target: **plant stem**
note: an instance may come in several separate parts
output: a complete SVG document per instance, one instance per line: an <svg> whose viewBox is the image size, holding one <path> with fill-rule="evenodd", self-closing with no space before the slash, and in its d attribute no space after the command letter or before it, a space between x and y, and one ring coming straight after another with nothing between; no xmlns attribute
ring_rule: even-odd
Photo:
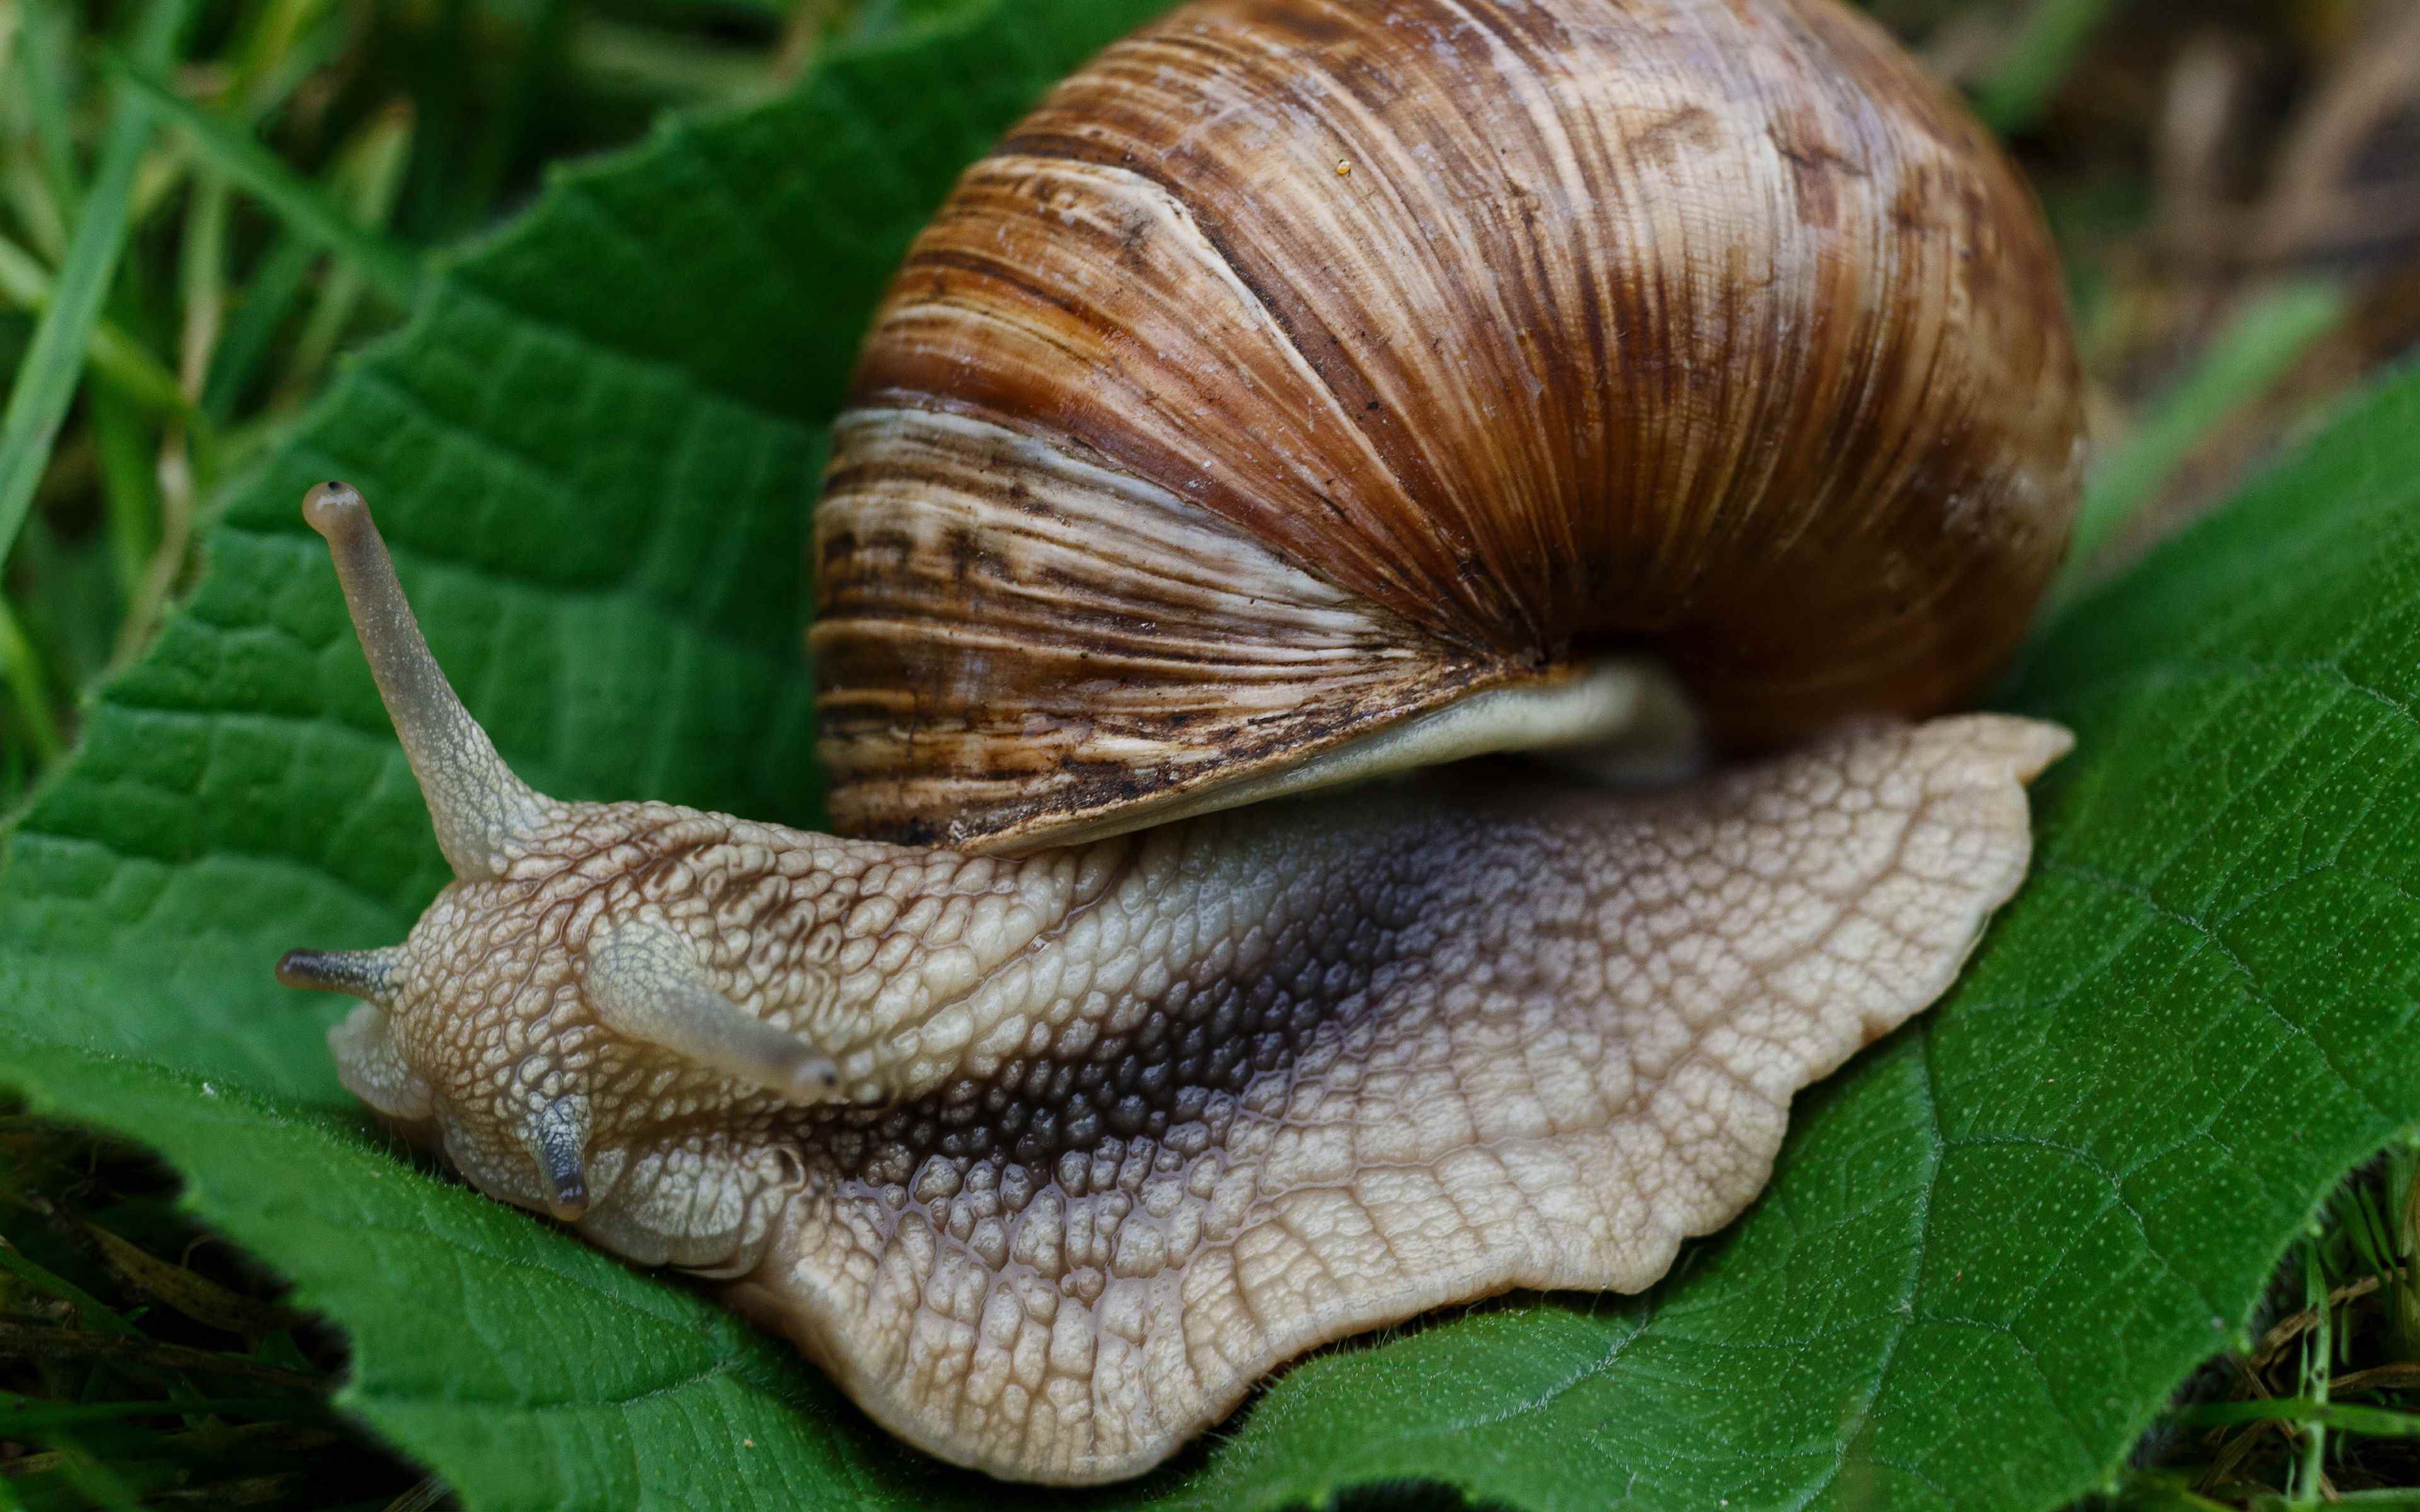
<svg viewBox="0 0 2420 1512"><path fill-rule="evenodd" d="M2325 1412L2333 1355L2333 1309L2330 1303L2330 1288L2322 1268L2317 1242L2304 1243L2305 1292L2316 1311L2315 1325L2306 1339L2304 1376L2313 1407L2312 1414L2304 1419L2304 1451L2295 1485L2296 1499L2307 1504L2318 1501L2325 1458L2327 1421ZM2411 1420L2415 1430L2420 1430L2420 1418Z"/></svg>

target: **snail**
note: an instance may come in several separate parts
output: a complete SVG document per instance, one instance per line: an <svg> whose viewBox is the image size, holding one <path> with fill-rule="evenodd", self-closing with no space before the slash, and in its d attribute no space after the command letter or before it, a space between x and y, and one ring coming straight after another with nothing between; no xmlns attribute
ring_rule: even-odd
<svg viewBox="0 0 2420 1512"><path fill-rule="evenodd" d="M798 1347L899 1438L993 1475L1072 1485L1156 1466L1287 1360L1339 1336L1519 1287L1639 1290L1765 1183L1793 1093L1939 996L2029 864L2027 783L2069 748L2056 726L1953 708L2008 660L2063 549L2077 497L2078 380L2055 263L2033 203L1989 139L1869 23L1824 0L1196 0L1108 49L971 168L907 257L869 335L815 515L819 740L838 836L653 803L557 802L515 778L437 670L360 494L331 482L305 498L455 876L399 947L287 956L280 980L363 999L329 1038L345 1083L395 1125L437 1143L471 1182L643 1264L682 1267ZM1656 786L1606 779L1696 757L1713 768Z"/></svg>

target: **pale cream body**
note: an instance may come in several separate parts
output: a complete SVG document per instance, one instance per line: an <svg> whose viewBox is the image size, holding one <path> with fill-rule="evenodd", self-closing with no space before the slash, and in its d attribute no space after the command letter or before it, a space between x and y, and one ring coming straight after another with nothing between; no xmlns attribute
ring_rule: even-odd
<svg viewBox="0 0 2420 1512"><path fill-rule="evenodd" d="M1329 1338L1515 1287L1637 1290L1665 1273L1682 1238L1720 1227L1763 1186L1792 1094L1945 991L1990 913L2022 880L2029 844L2023 784L2067 744L2053 726L1982 716L1853 732L1799 754L1662 795L1621 794L1525 768L1481 765L1224 813L1012 860L844 841L654 804L554 805L500 877L449 887L399 952L389 1008L365 1007L334 1041L349 1085L390 1114L427 1124L468 1177L499 1197L549 1209L544 1141L575 1123L587 1181L580 1231L618 1253L727 1277L736 1304L794 1338L888 1428L945 1458L1013 1477L1083 1484L1139 1473L1226 1412L1274 1365ZM830 1058L837 1084L800 1100L751 1089L598 1025L582 988L597 944L635 922L676 935L721 995Z"/></svg>

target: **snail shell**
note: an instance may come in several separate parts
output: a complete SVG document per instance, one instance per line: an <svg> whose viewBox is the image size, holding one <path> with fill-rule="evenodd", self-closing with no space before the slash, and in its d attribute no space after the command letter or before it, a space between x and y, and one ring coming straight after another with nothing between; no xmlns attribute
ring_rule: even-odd
<svg viewBox="0 0 2420 1512"><path fill-rule="evenodd" d="M911 251L873 326L816 518L821 750L841 830L997 849L1138 825L1477 692L1551 679L1591 653L1648 648L1679 671L1715 737L1733 748L1776 748L1852 714L1931 714L1973 692L2009 656L2063 548L2078 495L2079 383L2057 270L2033 200L1982 130L1863 16L1811 0L1201 0L1113 47L1059 88L968 176Z"/></svg>

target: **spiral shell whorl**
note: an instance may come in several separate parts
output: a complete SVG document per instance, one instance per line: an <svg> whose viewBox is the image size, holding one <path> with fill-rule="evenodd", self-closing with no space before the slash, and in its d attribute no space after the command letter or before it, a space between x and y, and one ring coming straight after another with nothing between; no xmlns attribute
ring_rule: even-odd
<svg viewBox="0 0 2420 1512"><path fill-rule="evenodd" d="M1204 0L1121 42L1063 85L967 177L912 253L874 328L816 523L822 616L814 634L835 821L845 829L973 842L1020 837L1301 755L1598 648L1649 646L1672 660L1728 740L1768 746L1853 713L1929 714L1967 694L2008 656L2063 546L2076 494L2077 380L2055 266L2030 198L1980 131L1867 22L1819 0Z"/></svg>

